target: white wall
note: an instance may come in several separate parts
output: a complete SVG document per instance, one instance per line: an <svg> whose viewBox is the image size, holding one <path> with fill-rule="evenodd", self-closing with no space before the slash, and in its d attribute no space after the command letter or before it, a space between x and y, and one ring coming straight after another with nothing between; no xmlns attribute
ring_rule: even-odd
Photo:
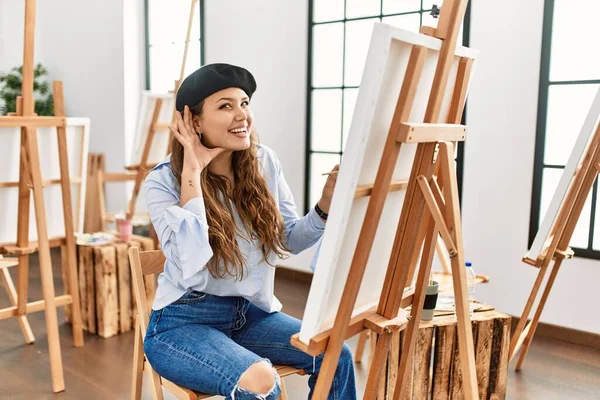
<svg viewBox="0 0 600 400"><path fill-rule="evenodd" d="M300 214L304 209L307 68L308 52L308 0L272 0L254 1L220 0L205 2L205 63L225 62L243 66L253 74L257 82L257 90L252 100L255 125L262 143L274 149L281 161L285 176L293 194ZM308 271L313 249L280 262L287 267Z"/></svg>
<svg viewBox="0 0 600 400"><path fill-rule="evenodd" d="M24 7L22 2L7 0L0 0L0 70L4 73L8 72L11 68L22 64L23 58L23 33Z"/></svg>
<svg viewBox="0 0 600 400"><path fill-rule="evenodd" d="M476 271L490 276L491 282L477 289L477 297L509 314L521 315L538 270L519 261L527 251L528 232L530 215L541 47L543 0L518 1L514 0L504 1L501 6L492 1L472 0L471 47L479 49L481 53L468 101L467 119L469 134L465 150L463 205L464 240L466 258L472 261ZM600 279L600 262L578 258L563 263L541 319L544 322L592 332L600 333L600 320L593 308L597 301L597 283Z"/></svg>
<svg viewBox="0 0 600 400"><path fill-rule="evenodd" d="M70 116L91 118L90 152L100 152L106 155L107 171L121 171L126 160L125 123L131 131L131 113L137 114L137 97L144 84L143 43L139 39L143 33L143 13L136 24L124 27L125 9L128 10L127 18L133 18L137 4L138 12L143 12L143 0L130 1L108 0L96 3L77 0L37 1L36 20L35 63L42 63L49 70L49 80L63 80L66 112ZM7 72L11 67L23 64L23 35L24 1L0 0L0 71ZM126 195L122 188L108 186L107 209L112 210L125 209ZM131 57L136 54L143 61L137 61ZM125 44L134 47L126 52ZM126 67L125 54L128 58ZM138 48L141 44L142 52Z"/></svg>

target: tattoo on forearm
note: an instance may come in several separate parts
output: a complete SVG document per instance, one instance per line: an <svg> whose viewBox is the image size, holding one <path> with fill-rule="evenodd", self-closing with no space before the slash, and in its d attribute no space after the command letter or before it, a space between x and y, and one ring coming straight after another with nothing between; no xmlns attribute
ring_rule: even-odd
<svg viewBox="0 0 600 400"><path fill-rule="evenodd" d="M189 180L188 182L190 187L193 187L194 186L192 182L192 180Z"/></svg>

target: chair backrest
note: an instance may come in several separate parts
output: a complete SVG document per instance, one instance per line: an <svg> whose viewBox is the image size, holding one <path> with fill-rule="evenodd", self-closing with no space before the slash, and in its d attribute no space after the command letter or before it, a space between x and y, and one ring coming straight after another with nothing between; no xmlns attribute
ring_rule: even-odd
<svg viewBox="0 0 600 400"><path fill-rule="evenodd" d="M164 269L165 257L161 250L141 251L136 247L129 248L129 257L134 293L137 305L138 315L138 319L143 337L145 337L147 328L149 321L149 308L144 279L144 275L161 273Z"/></svg>
<svg viewBox="0 0 600 400"><path fill-rule="evenodd" d="M163 250L152 250L148 251L140 251L139 254L141 265L143 275L158 274L163 272L166 259L162 251Z"/></svg>

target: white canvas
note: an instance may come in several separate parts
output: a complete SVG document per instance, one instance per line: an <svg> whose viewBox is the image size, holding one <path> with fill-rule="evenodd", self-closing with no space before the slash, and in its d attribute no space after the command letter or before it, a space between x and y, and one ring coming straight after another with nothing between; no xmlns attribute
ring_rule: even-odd
<svg viewBox="0 0 600 400"><path fill-rule="evenodd" d="M565 199L569 188L573 181L576 172L581 164L594 133L600 121L600 89L599 89L591 106L564 170L556 190L553 196L547 211L529 251L525 257L533 260L537 260L543 258L552 240L551 232L553 226L557 220L561 205Z"/></svg>
<svg viewBox="0 0 600 400"><path fill-rule="evenodd" d="M83 231L89 140L90 122L89 118L67 118L67 146L69 166L69 172L72 179L81 177L81 184L71 183L71 191L74 229L76 233ZM0 159L2 163L0 170L0 182L18 182L19 178L20 149L20 128L0 128ZM39 149L42 180L52 180L60 178L60 173L58 153L57 130L53 127L37 128L37 134ZM16 243L18 216L18 187L0 188L0 243ZM61 187L60 184L50 184L43 189L44 197L47 229L49 238L65 237ZM38 239L33 198L32 192L30 205L29 228L29 239L33 241Z"/></svg>
<svg viewBox="0 0 600 400"><path fill-rule="evenodd" d="M300 333L300 340L306 344L317 334L332 328L368 204L368 198L353 199L357 186L374 182L400 89L407 67L413 44L429 48L409 122L423 122L425 112L441 46L441 41L431 37L377 23L374 28L346 146L332 201L331 212L322 240ZM390 193L387 197L354 311L355 315L374 306L378 303L404 198L405 191ZM443 123L448 112L459 60L463 55L475 59L476 52L467 48L458 47L451 69L439 121ZM408 180L412 166L416 145L403 145L393 175L392 181Z"/></svg>
<svg viewBox="0 0 600 400"><path fill-rule="evenodd" d="M140 106L133 149L132 150L131 160L132 164L136 165L140 164L146 140L151 123L155 105L157 99L162 99L162 104L158 120L158 124L171 125L175 107L175 99L173 93L155 93L148 91L143 91ZM168 128L156 130L148 158L148 164L155 164L163 160L167 154L170 136L170 132Z"/></svg>

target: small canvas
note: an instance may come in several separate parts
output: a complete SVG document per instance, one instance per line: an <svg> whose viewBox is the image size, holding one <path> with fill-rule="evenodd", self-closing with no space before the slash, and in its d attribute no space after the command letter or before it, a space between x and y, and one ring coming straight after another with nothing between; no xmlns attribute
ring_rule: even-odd
<svg viewBox="0 0 600 400"><path fill-rule="evenodd" d="M130 160L135 166L140 164L152 120L155 106L157 99L162 99L162 104L157 123L167 126L172 123L175 107L175 98L173 93L155 93L148 91L143 91L142 93L134 143ZM147 164L155 164L163 160L167 155L170 136L170 132L168 128L164 128L156 131L148 158Z"/></svg>
<svg viewBox="0 0 600 400"><path fill-rule="evenodd" d="M316 335L332 328L338 309L369 201L369 197L353 198L358 185L366 185L374 183L413 45L425 46L428 50L409 122L423 122L442 42L438 39L421 34L377 23L374 27L346 146L332 201L331 211L314 265L315 271L306 307L299 339L306 344ZM354 316L378 304L406 191L397 191L388 194L352 316ZM446 122L460 57L475 58L477 52L463 47L457 47L443 101L440 122ZM403 144L391 181L405 181L409 178L417 144Z"/></svg>
<svg viewBox="0 0 600 400"><path fill-rule="evenodd" d="M69 171L72 180L81 178L81 184L71 183L71 191L74 231L78 233L83 231L84 214L90 127L90 120L86 118L67 118L67 126L66 130ZM0 158L3 166L0 170L0 183L18 183L19 179L21 127L5 127L0 129ZM0 187L0 244L15 244L17 237L18 209L18 185L6 187ZM37 129L42 181L60 179L60 171L58 150L57 131L56 127L45 127ZM61 186L58 182L46 185L43 190L45 207L47 229L49 238L59 238L65 236ZM31 193L29 224L29 240L34 242L38 238L36 223L33 193Z"/></svg>
<svg viewBox="0 0 600 400"><path fill-rule="evenodd" d="M593 136L600 122L600 87L591 106L564 170L558 185L535 238L529 251L525 257L535 261L541 259L545 256L553 238L552 233L554 225L557 221L559 212L562 204L565 201L569 188L573 182L576 172L582 163Z"/></svg>

